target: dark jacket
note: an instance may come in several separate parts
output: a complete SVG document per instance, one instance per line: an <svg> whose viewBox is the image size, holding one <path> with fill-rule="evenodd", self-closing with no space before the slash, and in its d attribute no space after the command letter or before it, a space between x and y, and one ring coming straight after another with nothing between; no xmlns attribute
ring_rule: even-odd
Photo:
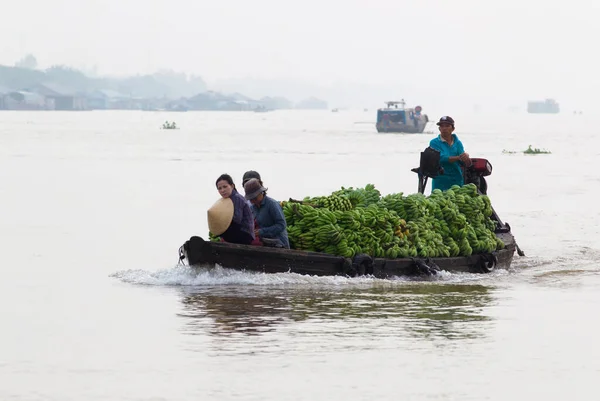
<svg viewBox="0 0 600 401"><path fill-rule="evenodd" d="M227 242L246 244L250 244L255 237L254 232L254 219L253 214L246 200L238 191L234 189L230 197L234 206L234 213L231 224L227 231L220 236Z"/></svg>
<svg viewBox="0 0 600 401"><path fill-rule="evenodd" d="M279 239L286 248L290 248L287 230L287 224L281 206L279 202L265 195L259 207L255 205L252 206L252 211L259 227L259 237L264 238Z"/></svg>

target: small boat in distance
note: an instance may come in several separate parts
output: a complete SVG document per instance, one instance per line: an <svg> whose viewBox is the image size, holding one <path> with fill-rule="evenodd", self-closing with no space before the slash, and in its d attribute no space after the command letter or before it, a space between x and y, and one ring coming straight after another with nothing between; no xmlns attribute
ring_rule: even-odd
<svg viewBox="0 0 600 401"><path fill-rule="evenodd" d="M421 105L414 108L405 108L405 102L403 98L401 101L387 101L386 104L387 107L378 109L376 127L378 132L383 133L423 133L425 127L429 120L427 114L421 114L422 109Z"/></svg>
<svg viewBox="0 0 600 401"><path fill-rule="evenodd" d="M267 108L263 105L260 105L253 109L254 112L264 113L262 112L268 112L272 110Z"/></svg>
<svg viewBox="0 0 600 401"><path fill-rule="evenodd" d="M162 129L179 129L174 121L173 122L165 121L162 126Z"/></svg>
<svg viewBox="0 0 600 401"><path fill-rule="evenodd" d="M528 103L527 112L535 114L556 114L560 112L560 108L558 103L553 99L546 99L543 101L529 101Z"/></svg>

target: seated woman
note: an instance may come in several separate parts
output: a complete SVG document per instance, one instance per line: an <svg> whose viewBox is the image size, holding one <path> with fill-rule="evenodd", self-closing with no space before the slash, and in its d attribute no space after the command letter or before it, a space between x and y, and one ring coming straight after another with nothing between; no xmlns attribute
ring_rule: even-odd
<svg viewBox="0 0 600 401"><path fill-rule="evenodd" d="M228 174L223 174L216 180L216 186L222 198L231 200L233 205L233 215L230 223L227 229L221 233L212 233L219 236L226 242L241 244L250 244L255 240L254 229L254 221L252 212L248 204L245 199L236 189L232 179Z"/></svg>
<svg viewBox="0 0 600 401"><path fill-rule="evenodd" d="M267 190L260 182L257 178L252 178L244 184L245 196L252 204L252 211L259 227L255 232L255 236L259 237L265 244L271 240L276 240L284 248L290 248L287 230L287 224L280 203L266 195Z"/></svg>

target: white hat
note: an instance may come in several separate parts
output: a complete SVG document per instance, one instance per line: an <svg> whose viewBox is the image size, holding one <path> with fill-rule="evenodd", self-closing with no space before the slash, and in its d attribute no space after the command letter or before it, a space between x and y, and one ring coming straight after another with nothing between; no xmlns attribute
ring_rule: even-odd
<svg viewBox="0 0 600 401"><path fill-rule="evenodd" d="M207 217L209 230L212 234L217 236L222 234L230 227L233 217L234 209L233 201L229 198L221 198L215 202L207 212Z"/></svg>

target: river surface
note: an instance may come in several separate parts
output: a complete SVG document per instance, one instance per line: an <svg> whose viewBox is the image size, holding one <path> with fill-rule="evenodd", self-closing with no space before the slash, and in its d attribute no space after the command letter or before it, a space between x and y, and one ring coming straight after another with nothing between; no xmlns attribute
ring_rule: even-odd
<svg viewBox="0 0 600 401"><path fill-rule="evenodd" d="M484 275L443 273L431 279L318 278L291 274L253 274L221 269L195 271L177 265L178 247L192 235L207 236L206 211L219 196L214 182L221 173L230 173L239 186L244 170L259 170L271 196L278 200L328 194L342 186L363 186L371 182L383 193L416 193L417 177L410 171L436 131L432 123L423 135L376 134L373 111L279 111L266 113L93 111L77 113L49 112L0 112L0 400L121 401L255 400L266 401L309 400L597 400L600 359L598 312L600 305L600 175L596 170L600 146L595 115L456 114L457 134L472 157L487 157L493 166L488 193L501 218L509 223L526 257L516 256L511 270ZM550 150L552 154L529 156L522 153L529 145ZM178 130L160 130L163 121L177 121Z"/></svg>

